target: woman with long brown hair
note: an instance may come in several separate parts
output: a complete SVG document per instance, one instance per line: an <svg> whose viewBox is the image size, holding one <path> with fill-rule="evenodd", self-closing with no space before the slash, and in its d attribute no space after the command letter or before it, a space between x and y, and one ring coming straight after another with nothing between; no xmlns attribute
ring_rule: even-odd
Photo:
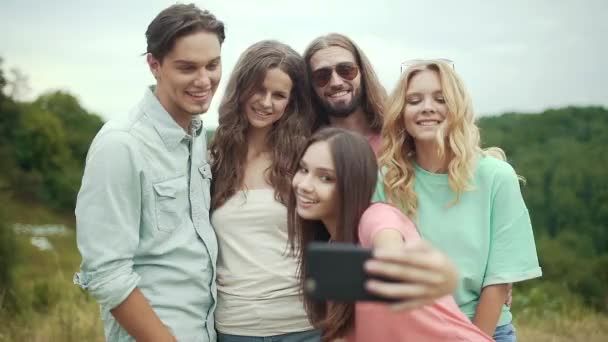
<svg viewBox="0 0 608 342"><path fill-rule="evenodd" d="M364 247L387 250L414 251L413 246L423 244L413 223L396 208L384 203L370 203L376 184L378 171L374 152L363 136L342 129L326 128L314 134L307 144L299 160L299 165L292 182L293 190L289 203L289 229L293 245L301 257L304 246L313 241L327 241L328 236L331 241L360 244ZM314 325L323 330L323 340L331 340L344 337L351 341L493 341L476 328L459 309L451 295L432 299L427 305L407 311L397 312L390 310L388 304L367 303L319 302L305 297L305 308ZM429 281L430 277L426 277L419 270L410 275L409 284L414 285ZM300 258L299 278L303 290L306 277L306 258Z"/></svg>
<svg viewBox="0 0 608 342"><path fill-rule="evenodd" d="M271 336L277 341L316 341L320 337L308 321L299 297L295 272L297 261L288 251L286 206L295 159L300 148L310 134L313 120L306 67L302 57L290 47L280 42L267 40L253 44L240 57L232 73L219 109L219 124L210 148L213 175L211 220L218 238L219 250L217 272L218 301L216 312L216 327L219 333L219 341L252 341Z"/></svg>

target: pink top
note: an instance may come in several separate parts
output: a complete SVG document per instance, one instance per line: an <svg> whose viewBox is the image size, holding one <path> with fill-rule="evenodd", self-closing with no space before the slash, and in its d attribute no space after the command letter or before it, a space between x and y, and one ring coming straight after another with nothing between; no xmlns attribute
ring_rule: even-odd
<svg viewBox="0 0 608 342"><path fill-rule="evenodd" d="M392 312L386 304L371 302L361 302L356 304L355 313L355 328L347 337L347 341L423 341L427 342L440 341L471 341L480 342L493 340L476 327L461 311L451 295L449 295L421 308L402 312ZM372 247L372 242L375 234L384 229L395 229L401 233L405 241L419 240L420 237L412 221L396 208L384 203L374 203L363 213L359 226L359 234L360 244L365 247Z"/></svg>
<svg viewBox="0 0 608 342"><path fill-rule="evenodd" d="M368 141L374 152L377 157L379 156L380 149L382 140L380 134L375 134L367 136Z"/></svg>

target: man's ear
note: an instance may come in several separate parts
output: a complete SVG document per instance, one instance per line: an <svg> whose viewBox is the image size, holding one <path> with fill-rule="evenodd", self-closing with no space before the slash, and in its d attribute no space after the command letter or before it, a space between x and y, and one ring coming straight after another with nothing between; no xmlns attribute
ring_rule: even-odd
<svg viewBox="0 0 608 342"><path fill-rule="evenodd" d="M146 57L149 68L154 77L154 78L158 80L160 73L160 68L161 64L159 60L154 57L151 53L147 53Z"/></svg>

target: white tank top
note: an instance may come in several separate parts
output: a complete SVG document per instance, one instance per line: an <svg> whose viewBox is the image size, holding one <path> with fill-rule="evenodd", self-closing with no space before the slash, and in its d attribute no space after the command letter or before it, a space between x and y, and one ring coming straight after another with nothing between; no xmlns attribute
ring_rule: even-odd
<svg viewBox="0 0 608 342"><path fill-rule="evenodd" d="M293 257L289 249L287 229L287 207L274 199L274 189L258 189L238 192L222 206L213 212L211 220L217 235L219 250L217 269L217 279L218 301L215 315L217 331L227 334L251 336L270 336L313 329L308 320L299 293L299 285L296 277L297 259Z"/></svg>

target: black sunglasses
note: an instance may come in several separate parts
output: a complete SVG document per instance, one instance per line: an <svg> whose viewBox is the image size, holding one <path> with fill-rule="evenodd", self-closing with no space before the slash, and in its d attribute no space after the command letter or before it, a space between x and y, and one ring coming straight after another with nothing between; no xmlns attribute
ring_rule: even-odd
<svg viewBox="0 0 608 342"><path fill-rule="evenodd" d="M323 87L327 85L331 79L334 69L341 78L351 81L358 76L359 69L355 63L349 62L338 63L335 67L325 67L315 70L312 74L312 79L317 87Z"/></svg>

